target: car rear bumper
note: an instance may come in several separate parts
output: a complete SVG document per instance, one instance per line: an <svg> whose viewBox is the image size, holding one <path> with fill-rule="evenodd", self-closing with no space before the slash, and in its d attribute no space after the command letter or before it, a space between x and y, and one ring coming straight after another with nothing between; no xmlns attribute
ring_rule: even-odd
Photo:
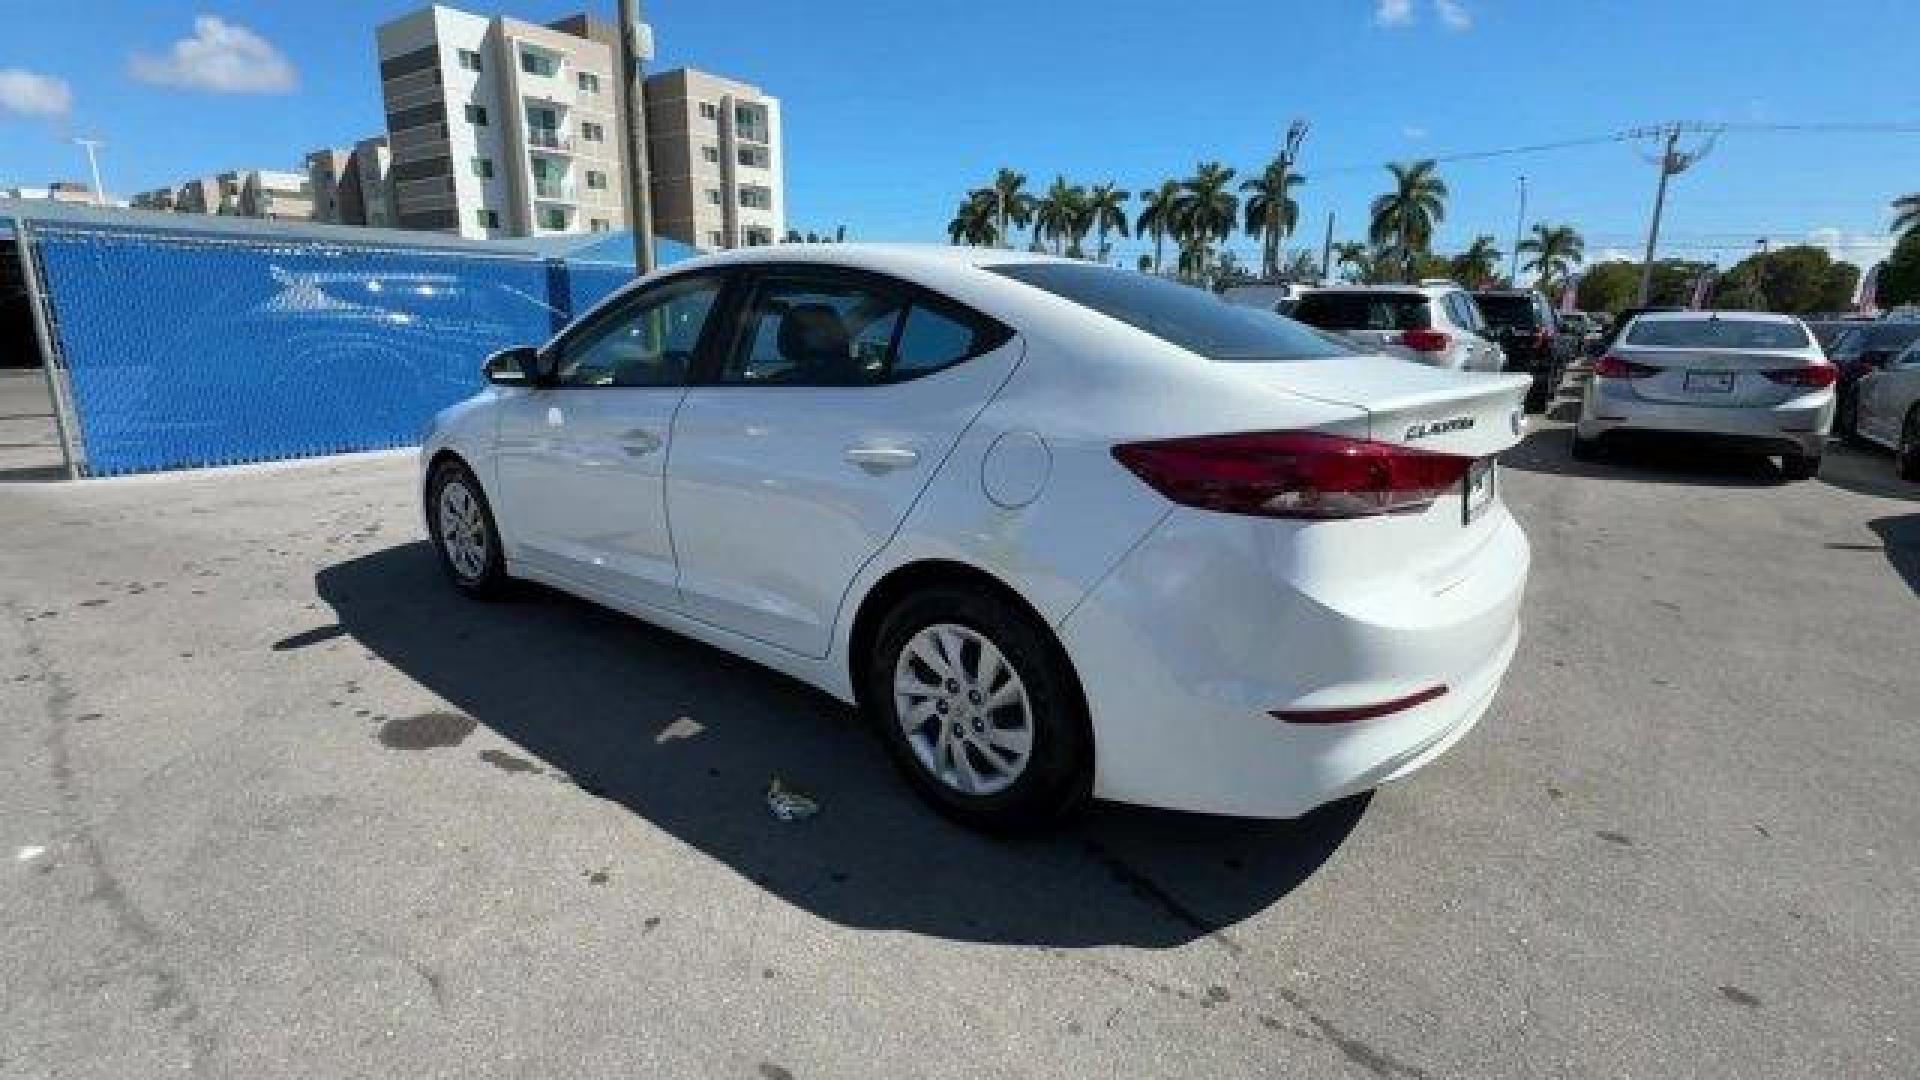
<svg viewBox="0 0 1920 1080"><path fill-rule="evenodd" d="M1836 395L1830 390L1800 396L1777 406L1722 407L1650 401L1633 396L1632 391L1608 381L1594 385L1586 396L1577 430L1581 439L1597 439L1611 434L1633 432L1703 435L1725 445L1770 454L1818 455L1823 449L1832 424Z"/></svg>
<svg viewBox="0 0 1920 1080"><path fill-rule="evenodd" d="M1080 675L1093 718L1096 749L1095 795L1104 799L1183 810L1255 817L1289 817L1410 773L1438 756L1471 729L1489 706L1517 646L1519 611L1530 557L1525 536L1504 506L1495 506L1469 553L1449 560L1445 570L1398 568L1364 577L1302 575L1273 522L1178 510L1123 561L1062 624L1060 636ZM1368 719L1342 723L1295 723L1276 718L1274 711L1345 709L1401 699L1438 686L1446 692L1424 703ZM1352 523L1328 523L1304 528L1352 528Z"/></svg>

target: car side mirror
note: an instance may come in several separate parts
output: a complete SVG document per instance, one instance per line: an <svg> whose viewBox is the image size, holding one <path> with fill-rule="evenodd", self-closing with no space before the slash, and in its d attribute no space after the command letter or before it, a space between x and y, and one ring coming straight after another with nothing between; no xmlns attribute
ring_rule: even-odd
<svg viewBox="0 0 1920 1080"><path fill-rule="evenodd" d="M532 346L519 346L498 351L488 356L483 369L486 380L494 385L525 386L542 385L552 380L550 366L544 361L538 349Z"/></svg>

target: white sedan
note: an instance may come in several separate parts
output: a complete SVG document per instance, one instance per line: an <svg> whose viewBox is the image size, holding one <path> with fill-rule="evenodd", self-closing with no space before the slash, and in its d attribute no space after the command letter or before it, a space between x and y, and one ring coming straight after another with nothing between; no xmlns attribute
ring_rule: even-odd
<svg viewBox="0 0 1920 1080"><path fill-rule="evenodd" d="M945 813L984 829L1040 825L1094 797L1196 811L1285 818L1406 774L1442 753L1486 711L1514 651L1530 549L1501 500L1492 456L1518 439L1525 376L1450 373L1360 353L1297 324L1181 285L1110 267L1002 251L839 245L749 249L693 260L633 282L540 348L511 349L488 360L489 389L436 418L422 452L425 519L453 582L474 596L496 596L512 578L534 579L649 620L803 680L864 710L915 787Z"/></svg>
<svg viewBox="0 0 1920 1080"><path fill-rule="evenodd" d="M1868 372L1859 382L1856 389L1857 411L1856 430L1859 437L1885 446L1895 451L1897 473L1905 480L1920 482L1920 341L1916 341L1884 364Z"/></svg>

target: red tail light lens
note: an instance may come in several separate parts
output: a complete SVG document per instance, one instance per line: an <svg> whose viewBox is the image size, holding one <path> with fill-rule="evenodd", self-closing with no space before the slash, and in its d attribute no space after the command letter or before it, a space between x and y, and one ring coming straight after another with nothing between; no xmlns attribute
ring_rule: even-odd
<svg viewBox="0 0 1920 1080"><path fill-rule="evenodd" d="M1770 370L1762 373L1769 379L1783 385L1810 388L1824 388L1834 385L1838 378L1838 369L1831 364L1817 364L1800 368Z"/></svg>
<svg viewBox="0 0 1920 1080"><path fill-rule="evenodd" d="M1595 362L1593 372L1595 377L1614 379L1635 379L1648 377L1657 374L1660 369L1645 365L1631 363L1607 354Z"/></svg>
<svg viewBox="0 0 1920 1080"><path fill-rule="evenodd" d="M1445 332L1427 329L1416 329L1403 332L1400 338L1400 343L1411 350L1422 352L1435 352L1444 351L1450 345L1450 336Z"/></svg>
<svg viewBox="0 0 1920 1080"><path fill-rule="evenodd" d="M1463 479L1474 459L1425 451L1397 445L1314 432L1274 432L1220 435L1124 444L1111 450L1118 461L1167 498L1182 505L1223 512L1276 518L1341 519L1421 510Z"/></svg>

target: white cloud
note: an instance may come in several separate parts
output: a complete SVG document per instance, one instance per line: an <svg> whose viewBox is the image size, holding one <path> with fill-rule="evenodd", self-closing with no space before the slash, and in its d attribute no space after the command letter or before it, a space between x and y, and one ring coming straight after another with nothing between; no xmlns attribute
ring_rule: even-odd
<svg viewBox="0 0 1920 1080"><path fill-rule="evenodd" d="M1434 0L1436 10L1441 21L1449 30L1464 31L1472 26L1472 17L1460 0Z"/></svg>
<svg viewBox="0 0 1920 1080"><path fill-rule="evenodd" d="M129 64L133 77L153 84L227 94L270 94L290 92L299 81L294 67L275 46L252 30L214 16L196 17L193 36L175 42L164 56L135 53Z"/></svg>
<svg viewBox="0 0 1920 1080"><path fill-rule="evenodd" d="M1377 0L1373 20L1376 25L1387 27L1404 27L1412 24L1414 16L1413 9L1413 0Z"/></svg>
<svg viewBox="0 0 1920 1080"><path fill-rule="evenodd" d="M1894 243L1893 236L1883 234L1848 232L1836 227L1824 227L1811 230L1807 235L1805 243L1825 250L1834 260L1850 262L1864 269L1890 256Z"/></svg>
<svg viewBox="0 0 1920 1080"><path fill-rule="evenodd" d="M1641 253L1617 247L1607 247L1600 250L1597 255L1592 256L1587 260L1588 264L1595 264L1614 261L1638 262L1641 257Z"/></svg>
<svg viewBox="0 0 1920 1080"><path fill-rule="evenodd" d="M1428 138L1429 132L1425 127L1409 125L1402 128L1402 133L1405 138L1412 141L1423 141Z"/></svg>
<svg viewBox="0 0 1920 1080"><path fill-rule="evenodd" d="M0 113L32 117L58 117L67 115L72 109L72 92L70 86L63 80L16 68L0 69Z"/></svg>

